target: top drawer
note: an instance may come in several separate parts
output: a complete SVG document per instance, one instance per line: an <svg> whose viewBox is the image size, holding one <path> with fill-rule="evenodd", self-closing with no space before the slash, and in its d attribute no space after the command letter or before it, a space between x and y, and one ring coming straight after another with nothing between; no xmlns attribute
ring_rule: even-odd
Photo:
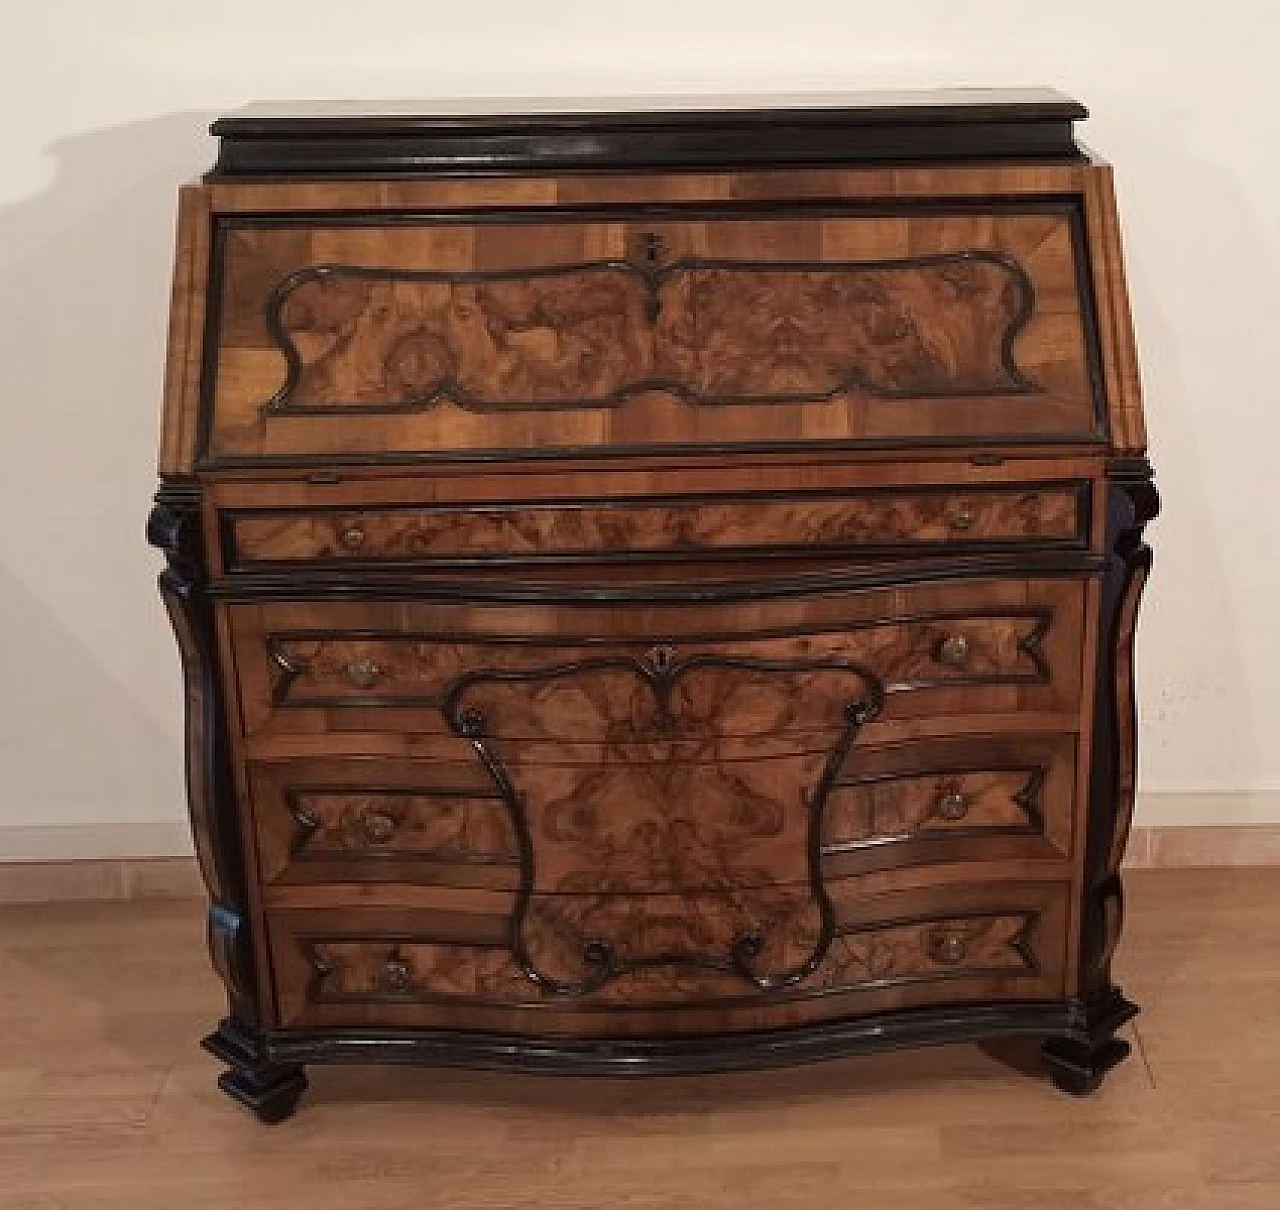
<svg viewBox="0 0 1280 1210"><path fill-rule="evenodd" d="M1056 201L794 212L602 212L551 220L526 214L331 216L316 219L238 216L218 220L204 388L205 465L408 460L433 456L791 447L803 445L1077 442L1104 438L1078 217L1074 203Z"/></svg>

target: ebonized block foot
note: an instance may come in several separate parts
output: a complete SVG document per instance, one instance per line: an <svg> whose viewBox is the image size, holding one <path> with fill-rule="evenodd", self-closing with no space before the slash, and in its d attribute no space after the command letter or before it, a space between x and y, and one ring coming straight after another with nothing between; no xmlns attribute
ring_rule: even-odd
<svg viewBox="0 0 1280 1210"><path fill-rule="evenodd" d="M1041 1053L1043 1062L1051 1080L1061 1090L1076 1096L1088 1095L1098 1088L1107 1072L1128 1057L1132 1048L1124 1039L1111 1038L1099 1046L1066 1038L1054 1038L1044 1043Z"/></svg>
<svg viewBox="0 0 1280 1210"><path fill-rule="evenodd" d="M254 1034L229 1019L202 1041L203 1048L229 1065L227 1070L218 1077L218 1086L228 1097L250 1110L263 1124L276 1124L291 1116L307 1086L307 1080L301 1065L289 1063L276 1063L266 1059Z"/></svg>
<svg viewBox="0 0 1280 1210"><path fill-rule="evenodd" d="M1106 995L1082 1006L1080 1030L1067 1035L1049 1038L1041 1047L1041 1058L1049 1077L1059 1089L1075 1096L1088 1095L1098 1088L1106 1074L1130 1055L1130 1043L1115 1036L1116 1031L1137 1014L1138 1008L1115 989L1111 989Z"/></svg>

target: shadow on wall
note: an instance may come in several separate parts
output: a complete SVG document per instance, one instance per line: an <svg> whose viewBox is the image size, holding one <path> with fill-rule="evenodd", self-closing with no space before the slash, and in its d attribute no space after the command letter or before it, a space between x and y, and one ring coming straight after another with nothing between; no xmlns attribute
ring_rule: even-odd
<svg viewBox="0 0 1280 1210"><path fill-rule="evenodd" d="M154 481L177 186L212 163L214 145L204 135L214 114L186 113L66 139L52 146L58 173L48 190L0 212L0 393L5 417L0 452L0 661L5 692L0 693L0 827L174 820L183 818L179 668L168 626L154 589L160 558L145 547L143 531Z"/></svg>
<svg viewBox="0 0 1280 1210"><path fill-rule="evenodd" d="M0 826L174 819L182 818L180 689L177 660L153 583L159 560L141 537L153 485L177 185L211 164L215 148L205 132L213 114L191 112L78 136L53 145L58 173L48 190L0 212L0 402L0 671ZM1158 558L1139 633L1144 771L1157 788L1257 786L1270 774L1246 678L1269 682L1268 587L1276 575L1268 547L1280 540L1266 499L1274 445L1247 414L1272 380L1268 342L1240 337L1280 326L1280 300L1258 259L1269 245L1253 204L1228 174L1196 162L1187 148L1187 122L1129 105L1131 161L1115 147L1150 407L1154 454L1166 510L1151 532ZM1246 568L1225 531L1239 515L1250 517L1265 557ZM1222 471L1222 433L1236 441L1235 471Z"/></svg>
<svg viewBox="0 0 1280 1210"><path fill-rule="evenodd" d="M1257 705L1280 670L1274 651L1270 601L1280 584L1274 552L1280 545L1280 527L1270 498L1276 471L1271 399L1274 353L1265 334L1280 329L1280 295L1272 287L1278 271L1265 263L1271 241L1260 220L1267 198L1249 194L1235 175L1194 155L1196 112L1176 113L1129 103L1126 117L1133 162L1114 156L1153 462L1163 511L1146 536L1156 555L1139 622L1137 642L1140 724L1140 790L1250 792L1275 784L1280 768L1271 734L1275 720L1258 717Z"/></svg>

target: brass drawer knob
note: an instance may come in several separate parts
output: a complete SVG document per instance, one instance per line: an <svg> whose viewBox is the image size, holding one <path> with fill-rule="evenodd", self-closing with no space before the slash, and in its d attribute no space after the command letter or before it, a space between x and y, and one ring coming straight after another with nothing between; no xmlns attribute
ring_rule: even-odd
<svg viewBox="0 0 1280 1210"><path fill-rule="evenodd" d="M958 667L963 666L968 660L970 653L970 646L968 638L962 634L950 634L937 647L936 657L938 661L949 666Z"/></svg>
<svg viewBox="0 0 1280 1210"><path fill-rule="evenodd" d="M384 844L391 840L396 830L396 820L391 816L379 811L370 811L361 816L361 822L364 833L369 842L375 844Z"/></svg>
<svg viewBox="0 0 1280 1210"><path fill-rule="evenodd" d="M413 981L412 970L407 962L399 958L392 958L384 962L381 973L381 980L384 987L390 992L403 992L410 989Z"/></svg>
<svg viewBox="0 0 1280 1210"><path fill-rule="evenodd" d="M950 524L952 529L959 532L964 532L971 529L976 519L973 510L967 507L963 507L951 515Z"/></svg>
<svg viewBox="0 0 1280 1210"><path fill-rule="evenodd" d="M352 661L346 665L345 674L348 681L357 688L365 690L373 688L382 678L384 672L375 661L367 658L361 658Z"/></svg>
<svg viewBox="0 0 1280 1210"><path fill-rule="evenodd" d="M958 789L952 788L943 792L938 799L937 812L940 817L949 821L957 821L963 819L967 814L971 805L970 797Z"/></svg>
<svg viewBox="0 0 1280 1210"><path fill-rule="evenodd" d="M360 550L363 546L367 537L366 531L358 522L350 522L341 529L339 536L341 546L348 551L353 552Z"/></svg>
<svg viewBox="0 0 1280 1210"><path fill-rule="evenodd" d="M967 948L965 937L958 933L949 932L936 935L932 940L930 947L931 956L937 962L948 965L954 965L963 961L966 956Z"/></svg>

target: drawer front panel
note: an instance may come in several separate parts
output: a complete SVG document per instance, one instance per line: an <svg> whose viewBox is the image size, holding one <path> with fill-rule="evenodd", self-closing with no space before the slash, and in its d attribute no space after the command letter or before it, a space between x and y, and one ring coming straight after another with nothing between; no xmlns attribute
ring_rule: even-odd
<svg viewBox="0 0 1280 1210"><path fill-rule="evenodd" d="M380 911L273 913L270 936L282 1025L438 1025L468 1013L474 1028L513 1026L518 1032L677 1033L708 1028L758 1028L907 1004L1046 998L1063 993L1067 891L1066 884L1001 884L906 892L859 901L853 880L832 884L833 918L826 946L811 964L817 926L786 895L558 896L536 901L517 950L508 947L500 918ZM770 972L795 975L777 986L762 986ZM740 939L749 934L764 939L744 952Z"/></svg>
<svg viewBox="0 0 1280 1210"><path fill-rule="evenodd" d="M1087 542L1087 485L1062 485L853 493L773 492L755 497L657 500L618 499L605 501L459 506L255 510L223 513L227 568L233 571L281 565L357 566L458 565L553 560L759 554L791 548L809 555L853 550L925 553L932 549L1025 546L1084 547Z"/></svg>
<svg viewBox="0 0 1280 1210"><path fill-rule="evenodd" d="M847 873L913 864L961 860L1068 859L1072 845L1076 744L1074 736L972 736L961 740L945 739L882 747L854 746L826 805L823 832L823 852L831 872Z"/></svg>
<svg viewBox="0 0 1280 1210"><path fill-rule="evenodd" d="M805 442L1092 440L1104 436L1077 210L1071 202L1008 203L925 212L737 213L544 220L515 214L474 223L458 217L402 215L383 221L221 219L214 255L218 297L206 394L206 460L216 463L344 457L373 460L445 453L784 445Z"/></svg>
<svg viewBox="0 0 1280 1210"><path fill-rule="evenodd" d="M321 758L304 761L249 764L248 775L262 882L268 885L384 881L514 889L518 882L519 848L506 805L478 763L452 765L440 762Z"/></svg>
<svg viewBox="0 0 1280 1210"><path fill-rule="evenodd" d="M249 735L359 731L457 732L444 713L451 693L479 672L494 677L483 702L493 728L501 737L559 744L611 741L632 733L655 701L636 690L642 682L662 681L723 740L744 740L833 729L849 686L828 665L854 664L882 687L884 719L980 711L1075 710L1079 701L1083 584L1064 580L976 582L884 592L815 594L729 606L621 604L608 608L578 604L511 606L385 603L239 604L227 605L245 727ZM549 677L542 694L516 684Z"/></svg>

